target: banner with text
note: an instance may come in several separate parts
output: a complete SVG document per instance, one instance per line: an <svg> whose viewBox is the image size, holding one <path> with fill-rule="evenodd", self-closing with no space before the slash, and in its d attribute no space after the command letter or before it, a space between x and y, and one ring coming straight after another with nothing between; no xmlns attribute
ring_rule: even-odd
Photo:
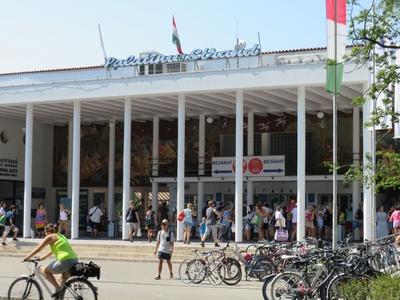
<svg viewBox="0 0 400 300"><path fill-rule="evenodd" d="M284 154L279 156L252 156L244 157L243 162L243 176L285 176L285 158ZM235 174L235 157L214 157L212 160L212 177L233 177Z"/></svg>

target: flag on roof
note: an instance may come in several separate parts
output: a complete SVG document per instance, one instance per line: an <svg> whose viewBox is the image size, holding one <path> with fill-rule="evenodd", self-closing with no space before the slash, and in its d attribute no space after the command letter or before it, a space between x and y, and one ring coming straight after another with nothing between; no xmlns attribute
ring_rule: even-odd
<svg viewBox="0 0 400 300"><path fill-rule="evenodd" d="M174 17L173 16L172 25L172 31L173 29L172 36L172 42L176 45L178 53L181 54L183 54L179 37L175 21Z"/></svg>
<svg viewBox="0 0 400 300"><path fill-rule="evenodd" d="M327 65L326 86L326 90L331 93L339 94L340 93L344 67L343 60L345 54L346 40L346 0L326 0L327 35Z"/></svg>

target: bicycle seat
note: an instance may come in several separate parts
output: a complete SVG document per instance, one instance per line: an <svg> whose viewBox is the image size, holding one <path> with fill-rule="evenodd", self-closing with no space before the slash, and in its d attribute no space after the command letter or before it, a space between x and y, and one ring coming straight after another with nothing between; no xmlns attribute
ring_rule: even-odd
<svg viewBox="0 0 400 300"><path fill-rule="evenodd" d="M201 252L202 255L207 257L212 255L212 253L210 252Z"/></svg>

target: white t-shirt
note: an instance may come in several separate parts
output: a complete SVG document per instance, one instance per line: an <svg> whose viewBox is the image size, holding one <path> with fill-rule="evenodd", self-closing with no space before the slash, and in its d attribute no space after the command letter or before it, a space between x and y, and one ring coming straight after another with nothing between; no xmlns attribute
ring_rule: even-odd
<svg viewBox="0 0 400 300"><path fill-rule="evenodd" d="M89 212L90 220L95 223L100 223L101 221L101 217L103 214L101 209L97 207L92 207Z"/></svg>
<svg viewBox="0 0 400 300"><path fill-rule="evenodd" d="M60 219L62 221L67 221L68 219L68 215L66 211L67 210L60 210L59 220Z"/></svg>
<svg viewBox="0 0 400 300"><path fill-rule="evenodd" d="M280 211L276 211L275 214L275 218L276 222L275 224L280 226L282 227L286 227L286 220L282 213Z"/></svg>
<svg viewBox="0 0 400 300"><path fill-rule="evenodd" d="M172 231L168 231L160 230L158 233L157 237L157 241L161 242L160 243L159 246L158 251L161 252L169 254L171 253L171 242L172 244L175 240L174 234ZM170 240L168 242L167 240L170 236Z"/></svg>
<svg viewBox="0 0 400 300"><path fill-rule="evenodd" d="M0 207L0 215L5 215L5 212L4 207Z"/></svg>
<svg viewBox="0 0 400 300"><path fill-rule="evenodd" d="M297 206L293 208L291 212L292 214L292 223L297 223Z"/></svg>

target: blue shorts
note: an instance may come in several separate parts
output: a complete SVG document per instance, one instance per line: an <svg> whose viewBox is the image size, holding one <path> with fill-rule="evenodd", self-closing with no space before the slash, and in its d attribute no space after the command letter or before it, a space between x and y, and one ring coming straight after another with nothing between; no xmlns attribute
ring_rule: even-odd
<svg viewBox="0 0 400 300"><path fill-rule="evenodd" d="M46 268L52 273L55 274L61 274L65 272L68 272L72 267L78 263L78 259L69 259L71 260L60 261L56 260L48 264Z"/></svg>
<svg viewBox="0 0 400 300"><path fill-rule="evenodd" d="M193 225L193 223L189 222L185 222L183 223L184 227L185 228L189 228L187 227L191 228Z"/></svg>

